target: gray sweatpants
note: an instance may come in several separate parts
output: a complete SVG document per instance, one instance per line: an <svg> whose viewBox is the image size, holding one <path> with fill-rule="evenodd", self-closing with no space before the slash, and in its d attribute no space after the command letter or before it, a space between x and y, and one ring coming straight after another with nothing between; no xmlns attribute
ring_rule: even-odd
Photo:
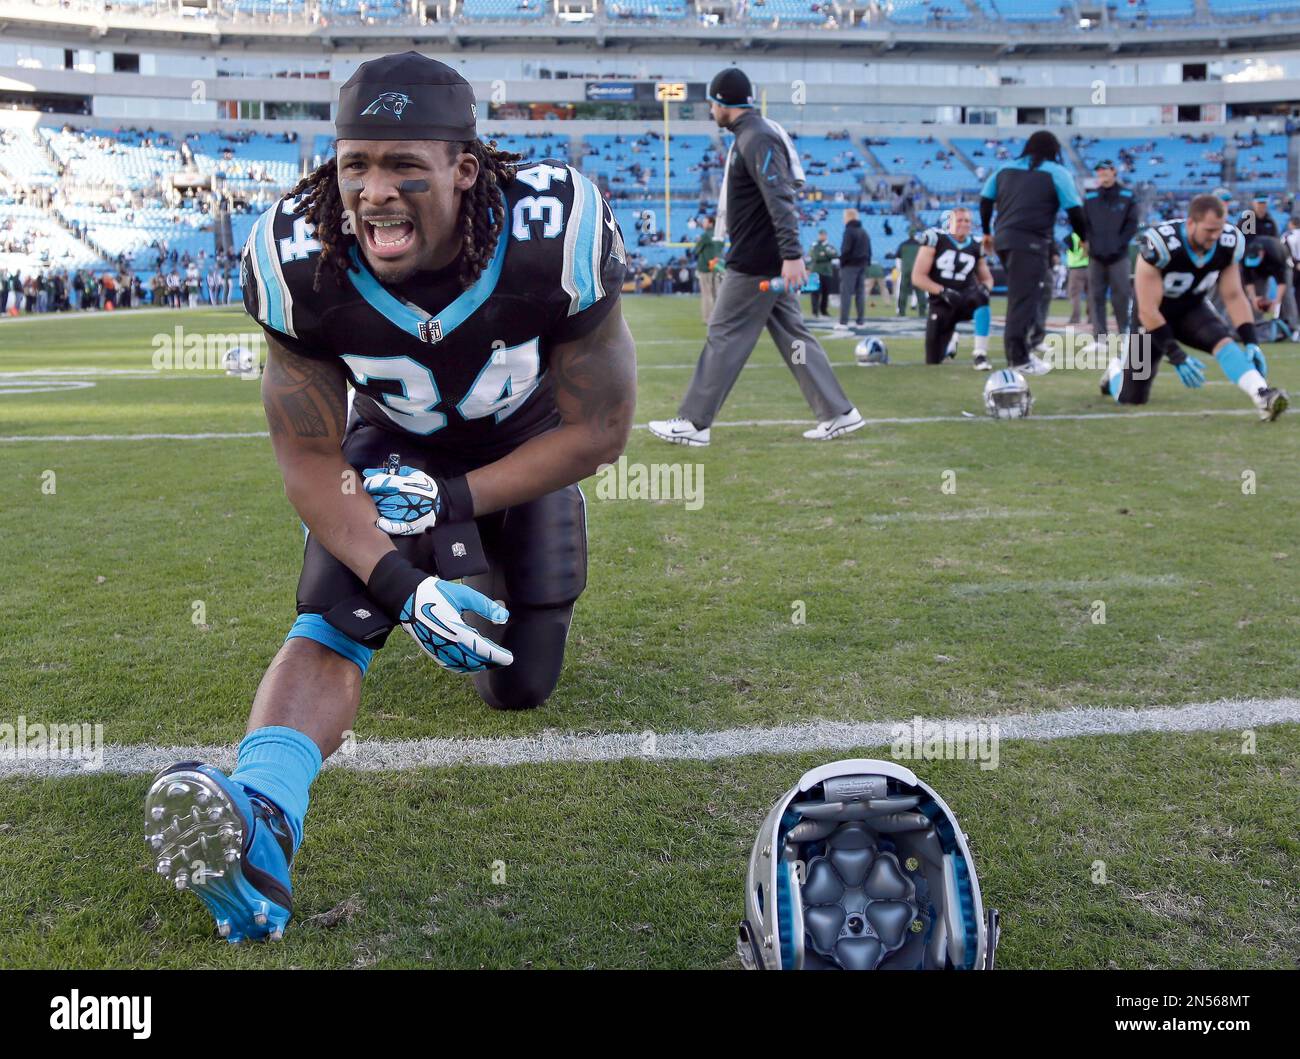
<svg viewBox="0 0 1300 1059"><path fill-rule="evenodd" d="M1089 263L1089 318L1094 334L1109 333L1106 308L1108 290L1116 316L1118 333L1124 333L1129 326L1130 298L1130 264L1127 256L1123 256L1119 260L1106 265L1093 257Z"/></svg>
<svg viewBox="0 0 1300 1059"><path fill-rule="evenodd" d="M766 327L819 422L848 412L853 407L836 378L823 348L805 325L797 292L759 291L759 283L765 278L729 270L723 273L705 343L688 390L680 405L679 415L701 428L708 427L716 416Z"/></svg>

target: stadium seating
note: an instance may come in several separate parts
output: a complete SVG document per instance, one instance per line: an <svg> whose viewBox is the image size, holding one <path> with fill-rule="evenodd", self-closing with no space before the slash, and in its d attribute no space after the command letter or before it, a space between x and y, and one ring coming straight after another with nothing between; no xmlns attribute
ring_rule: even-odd
<svg viewBox="0 0 1300 1059"><path fill-rule="evenodd" d="M569 135L560 133L520 134L507 134L496 132L486 132L481 134L482 140L495 140L498 149L520 154L526 160L533 159L552 158L568 161L570 154Z"/></svg>
<svg viewBox="0 0 1300 1059"><path fill-rule="evenodd" d="M1113 138L1086 140L1077 146L1089 172L1099 160L1110 159L1116 163L1120 179L1131 184L1152 183L1158 191L1188 191L1196 189L1210 190L1223 180L1222 156L1224 144L1222 137L1214 136L1203 142L1196 142L1184 137Z"/></svg>
<svg viewBox="0 0 1300 1059"><path fill-rule="evenodd" d="M1148 21L1165 21L1181 19L1191 19L1195 14L1195 0L1120 0L1110 4L1112 17L1125 25L1139 23L1144 19Z"/></svg>
<svg viewBox="0 0 1300 1059"><path fill-rule="evenodd" d="M808 186L828 193L841 192L856 192L862 187L863 178L870 173L866 160L854 142L847 138L834 138L826 136L800 135L792 138L804 169Z"/></svg>
<svg viewBox="0 0 1300 1059"><path fill-rule="evenodd" d="M745 17L748 22L759 24L768 24L772 23L785 25L804 24L823 24L835 15L830 0L747 0L745 7Z"/></svg>
<svg viewBox="0 0 1300 1059"><path fill-rule="evenodd" d="M870 146L873 155L888 174L914 176L925 188L942 193L979 190L980 181L973 171L941 143L932 137L873 138Z"/></svg>
<svg viewBox="0 0 1300 1059"><path fill-rule="evenodd" d="M50 186L57 182L57 173L48 156L35 139L26 132L18 130L0 130L0 170L19 184L27 187Z"/></svg>
<svg viewBox="0 0 1300 1059"><path fill-rule="evenodd" d="M1068 17L1073 18L1073 3L1068 0L981 0L981 6L987 11L992 10L993 17L999 17L1008 22L1060 22L1063 18L1063 13L1068 13Z"/></svg>
<svg viewBox="0 0 1300 1059"><path fill-rule="evenodd" d="M106 131L54 130L42 127L40 134L63 166L68 177L80 184L128 189L140 189L153 184L183 166L179 149L165 137L153 137L147 146L138 134L118 134Z"/></svg>
<svg viewBox="0 0 1300 1059"><path fill-rule="evenodd" d="M1280 192L1285 190L1288 167L1288 142L1286 136L1279 134L1258 136L1253 140L1239 139L1236 166L1236 185L1240 190L1259 192Z"/></svg>
<svg viewBox="0 0 1300 1059"><path fill-rule="evenodd" d="M638 135L599 134L585 137L586 153L578 164L584 173L594 180L604 180L615 194L657 194L664 184L662 137L655 132ZM702 160L717 146L711 137L701 135L673 135L670 144L671 181L674 193L696 195L703 185ZM713 166L719 178L721 167Z"/></svg>
<svg viewBox="0 0 1300 1059"><path fill-rule="evenodd" d="M962 0L888 0L882 11L883 17L889 21L902 24L922 26L931 23L940 24L961 22L971 20L972 16Z"/></svg>
<svg viewBox="0 0 1300 1059"><path fill-rule="evenodd" d="M36 207L0 202L0 270L20 272L25 275L35 271L92 267L104 263L88 246L58 224L56 220L43 210Z"/></svg>
<svg viewBox="0 0 1300 1059"><path fill-rule="evenodd" d="M463 0L460 9L462 15L469 20L530 20L541 19L551 8L541 0Z"/></svg>
<svg viewBox="0 0 1300 1059"><path fill-rule="evenodd" d="M154 269L158 255L157 244L165 242L167 251L175 250L179 257L187 254L196 259L201 250L211 257L216 249L211 227L213 218L195 209L174 209L158 206L104 210L97 207L67 205L58 211L67 223L78 222L85 226L87 239L102 248L113 261L125 254L128 265L137 270Z"/></svg>
<svg viewBox="0 0 1300 1059"><path fill-rule="evenodd" d="M1238 17L1256 17L1276 13L1292 15L1300 14L1300 0L1208 0L1208 8L1215 16Z"/></svg>
<svg viewBox="0 0 1300 1059"><path fill-rule="evenodd" d="M608 18L615 19L644 21L653 20L679 21L687 18L688 8L685 0L607 0L605 7Z"/></svg>

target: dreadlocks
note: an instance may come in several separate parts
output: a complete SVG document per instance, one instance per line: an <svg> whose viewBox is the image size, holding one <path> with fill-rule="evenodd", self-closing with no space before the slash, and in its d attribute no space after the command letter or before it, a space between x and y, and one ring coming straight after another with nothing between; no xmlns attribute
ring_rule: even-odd
<svg viewBox="0 0 1300 1059"><path fill-rule="evenodd" d="M495 141L474 140L467 142L447 142L450 155L469 153L478 160L479 172L475 184L462 194L457 229L460 252L459 282L464 289L474 284L493 256L504 224L503 188L514 180L514 166L523 156L497 149ZM336 158L332 157L295 185L290 194L304 199L299 211L315 228L315 237L321 246L312 288L319 291L323 276L331 274L336 284L341 284L353 266L349 255L350 243L356 239L350 219L346 218L338 184Z"/></svg>

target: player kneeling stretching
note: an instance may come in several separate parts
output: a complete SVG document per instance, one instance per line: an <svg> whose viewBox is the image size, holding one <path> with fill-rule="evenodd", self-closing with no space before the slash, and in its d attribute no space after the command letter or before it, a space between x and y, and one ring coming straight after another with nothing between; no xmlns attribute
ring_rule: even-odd
<svg viewBox="0 0 1300 1059"><path fill-rule="evenodd" d="M573 607L587 580L584 502L576 483L619 456L629 434L635 399L635 350L618 305L625 267L621 233L597 189L574 169L553 160L523 165L477 139L473 90L452 68L411 52L363 63L340 92L336 155L257 221L244 251L245 303L270 338L263 399L286 492L308 530L294 625L258 689L233 774L196 762L179 763L156 777L146 801L146 834L161 874L202 897L226 938L279 937L291 914L290 864L300 843L310 784L355 720L365 668L392 628L399 624L439 666L472 676L479 695L494 709L530 708L545 701L558 682ZM348 382L357 393L350 422L345 408ZM499 645L486 637L488 623L502 625Z"/></svg>
<svg viewBox="0 0 1300 1059"><path fill-rule="evenodd" d="M1160 359L1167 357L1186 386L1196 388L1205 384L1204 364L1180 348L1180 342L1214 355L1226 376L1249 396L1265 422L1276 419L1288 406L1287 392L1267 385L1265 358L1256 340L1253 309L1243 289L1240 266L1246 242L1238 228L1225 222L1226 210L1221 198L1207 194L1194 197L1186 219L1155 225L1143 234L1135 279L1135 307L1125 353L1112 359L1101 384L1102 394L1114 396L1120 404L1146 404ZM1216 286L1236 333L1208 301Z"/></svg>
<svg viewBox="0 0 1300 1059"><path fill-rule="evenodd" d="M987 354L991 320L989 300L993 279L979 241L971 237L972 218L969 209L958 208L949 212L945 229L929 228L919 236L921 244L911 274L912 285L930 294L925 343L926 364L942 363L955 336L956 324L973 318L975 331L973 368L985 371L992 369Z"/></svg>

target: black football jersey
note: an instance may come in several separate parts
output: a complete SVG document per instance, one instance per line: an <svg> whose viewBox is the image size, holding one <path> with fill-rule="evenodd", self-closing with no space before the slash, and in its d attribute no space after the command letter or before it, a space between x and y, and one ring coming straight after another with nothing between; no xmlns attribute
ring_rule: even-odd
<svg viewBox="0 0 1300 1059"><path fill-rule="evenodd" d="M356 390L355 414L372 424L421 438L429 448L453 451L478 465L498 458L560 421L546 370L553 345L582 338L599 324L620 296L626 260L622 236L611 209L588 178L562 162L548 159L519 166L515 180L503 189L507 217L493 258L473 285L463 290L457 279L458 262L438 271L420 272L400 285L384 285L369 271L354 242L350 249L354 268L340 286L326 274L318 291L312 285L321 246L295 200L281 199L256 222L245 245L242 263L245 306L269 334L296 354L319 359L339 358Z"/></svg>
<svg viewBox="0 0 1300 1059"><path fill-rule="evenodd" d="M970 236L960 243L951 234L938 228L928 228L919 237L920 245L934 247L935 254L929 273L929 278L947 288L962 290L977 281L976 270L982 255L982 247L978 240Z"/></svg>
<svg viewBox="0 0 1300 1059"><path fill-rule="evenodd" d="M1141 238L1140 251L1142 258L1162 272L1164 284L1164 294L1160 308L1161 315L1186 311L1214 293L1222 271L1242 261L1246 241L1239 229L1230 224L1226 225L1217 243L1207 251L1196 251L1188 241L1184 220L1176 220L1149 227Z"/></svg>

